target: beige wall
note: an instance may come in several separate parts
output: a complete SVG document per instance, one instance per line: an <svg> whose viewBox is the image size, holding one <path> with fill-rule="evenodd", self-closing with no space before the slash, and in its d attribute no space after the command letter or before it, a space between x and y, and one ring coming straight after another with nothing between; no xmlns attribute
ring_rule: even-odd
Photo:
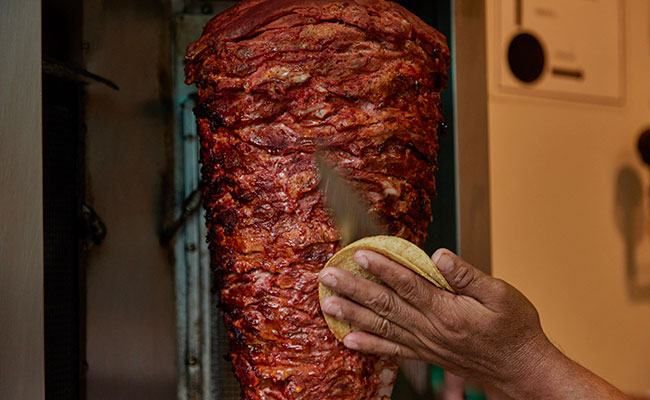
<svg viewBox="0 0 650 400"><path fill-rule="evenodd" d="M626 71L626 98L623 106L606 106L502 94L495 82L495 67L502 57L495 53L494 1L488 2L489 110L493 259L493 273L520 288L536 305L541 313L543 326L552 340L569 355L629 393L647 393L650 389L650 198L650 169L643 166L636 152L636 141L644 127L650 127L650 2L646 0L625 0Z"/></svg>

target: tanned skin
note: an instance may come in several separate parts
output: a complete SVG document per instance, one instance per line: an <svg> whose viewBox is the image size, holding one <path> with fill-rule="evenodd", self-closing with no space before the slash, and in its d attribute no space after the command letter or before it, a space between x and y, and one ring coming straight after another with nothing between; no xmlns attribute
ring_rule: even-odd
<svg viewBox="0 0 650 400"><path fill-rule="evenodd" d="M388 284L383 286L355 276L338 268L326 268L319 275L320 282L348 298L330 297L323 299L321 305L324 312L338 319L350 322L363 330L348 334L343 341L348 348L369 353L421 360L441 366L452 373L493 388L514 399L549 399L553 400L576 399L629 399L621 391L585 368L568 358L552 344L542 330L538 313L532 303L519 291L504 281L486 275L448 250L440 248L431 258L457 294L446 292L435 287L405 267L379 254L365 250L355 253L355 262Z"/></svg>

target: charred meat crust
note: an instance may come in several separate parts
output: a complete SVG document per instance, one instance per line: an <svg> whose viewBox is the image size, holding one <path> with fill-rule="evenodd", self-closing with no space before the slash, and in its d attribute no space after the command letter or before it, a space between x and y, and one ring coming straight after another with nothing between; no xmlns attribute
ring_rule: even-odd
<svg viewBox="0 0 650 400"><path fill-rule="evenodd" d="M388 399L386 371L395 371L395 361L350 351L333 337L320 312L317 289L317 273L338 249L339 236L317 188L319 178L313 158L316 149L365 196L370 212L379 215L388 233L422 244L431 218L430 197L435 194L434 172L438 147L437 126L443 120L439 92L446 86L449 51L442 35L397 4L380 0L333 1L329 0L247 0L214 18L206 27L202 37L190 46L186 57L186 83L197 83L200 99L195 111L201 143L202 175L211 264L216 276L221 308L231 342L230 356L245 399Z"/></svg>

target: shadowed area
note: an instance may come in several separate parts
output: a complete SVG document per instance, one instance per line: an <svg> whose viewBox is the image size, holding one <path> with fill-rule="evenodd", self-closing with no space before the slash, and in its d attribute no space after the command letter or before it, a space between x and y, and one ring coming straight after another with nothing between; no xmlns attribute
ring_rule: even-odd
<svg viewBox="0 0 650 400"><path fill-rule="evenodd" d="M617 225L625 244L625 258L628 292L631 299L637 301L645 301L650 300L650 286L639 284L639 271L638 248L641 244L647 226L643 211L643 191L641 179L635 170L630 167L623 167L619 172L617 178L616 203L616 215Z"/></svg>

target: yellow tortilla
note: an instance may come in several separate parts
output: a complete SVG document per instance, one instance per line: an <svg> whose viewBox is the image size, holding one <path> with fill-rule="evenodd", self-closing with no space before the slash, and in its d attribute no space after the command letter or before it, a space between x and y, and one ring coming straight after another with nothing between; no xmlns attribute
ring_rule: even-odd
<svg viewBox="0 0 650 400"><path fill-rule="evenodd" d="M335 266L358 276L377 283L383 283L378 278L361 268L353 259L355 253L359 250L369 250L379 253L417 273L439 288L454 293L454 291L437 268L429 256L422 250L414 244L401 238L390 236L376 236L365 238L352 243L339 251L326 263L325 267ZM359 330L349 323L337 320L329 315L323 314L328 326L338 340L342 340L348 333ZM335 291L319 283L319 300L331 296L340 296Z"/></svg>

